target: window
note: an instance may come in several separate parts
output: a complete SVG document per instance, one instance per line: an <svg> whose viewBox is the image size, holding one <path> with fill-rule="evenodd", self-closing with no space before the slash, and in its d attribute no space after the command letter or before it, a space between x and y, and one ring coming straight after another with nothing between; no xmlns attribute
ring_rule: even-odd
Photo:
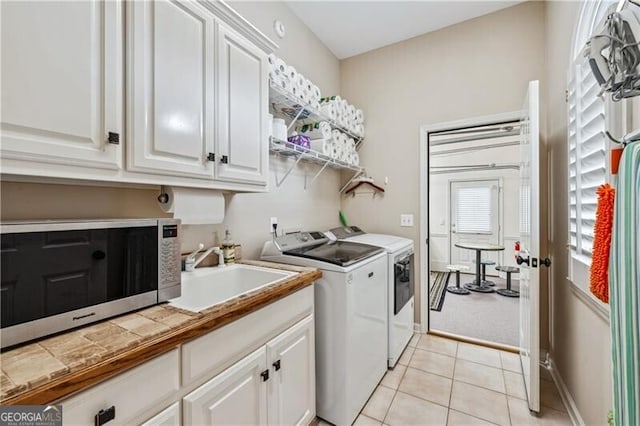
<svg viewBox="0 0 640 426"><path fill-rule="evenodd" d="M493 232L492 225L492 188L489 186L473 186L471 187L461 187L457 189L456 210L456 216L457 231L460 233L473 233L490 234Z"/></svg>
<svg viewBox="0 0 640 426"><path fill-rule="evenodd" d="M608 168L609 160L609 142L604 130L613 129L614 119L623 116L615 111L620 105L614 106L612 101L599 95L600 89L590 69L584 50L587 41L597 30L606 16L608 8L618 1L605 1L584 2L574 37L573 60L569 73L568 92L568 156L569 242L570 255L569 264L569 277L574 286L582 292L586 299L606 314L608 307L592 296L589 290L589 273L594 235L593 233L597 200L596 188L609 180Z"/></svg>

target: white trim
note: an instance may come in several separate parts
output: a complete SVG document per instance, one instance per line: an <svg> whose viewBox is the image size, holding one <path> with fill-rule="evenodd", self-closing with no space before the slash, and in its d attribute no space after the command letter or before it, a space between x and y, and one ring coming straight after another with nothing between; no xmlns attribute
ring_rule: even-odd
<svg viewBox="0 0 640 426"><path fill-rule="evenodd" d="M566 385L562 379L552 358L548 356L549 370L561 397L562 400L567 410L569 416L573 424L577 426L586 425L580 414L576 404Z"/></svg>
<svg viewBox="0 0 640 426"><path fill-rule="evenodd" d="M414 332L417 333L422 333L421 329L421 325L418 323L414 323Z"/></svg>
<svg viewBox="0 0 640 426"><path fill-rule="evenodd" d="M420 180L419 185L420 189L419 194L420 210L420 238L419 242L420 262L420 331L425 334L429 328L428 317L429 313L428 292L429 281L428 279L430 268L428 264L429 254L429 247L426 243L428 236L428 229L427 192L429 188L428 176L429 152L428 146L429 138L429 133L466 127L473 127L493 124L494 123L516 121L521 119L523 115L523 110L504 113L470 118L420 126Z"/></svg>
<svg viewBox="0 0 640 426"><path fill-rule="evenodd" d="M577 297L590 309L600 317L604 321L608 324L610 323L610 314L608 306L596 300L589 294L587 294L583 288L572 281L571 279L567 278L567 280L570 284L570 288L575 295Z"/></svg>

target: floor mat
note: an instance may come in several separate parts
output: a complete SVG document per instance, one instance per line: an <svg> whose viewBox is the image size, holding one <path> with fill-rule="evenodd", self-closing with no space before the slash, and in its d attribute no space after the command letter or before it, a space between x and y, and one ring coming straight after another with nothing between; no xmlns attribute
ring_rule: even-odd
<svg viewBox="0 0 640 426"><path fill-rule="evenodd" d="M430 272L430 288L429 295L430 305L430 309L436 311L441 311L444 301L446 293L446 289L450 273L448 272Z"/></svg>

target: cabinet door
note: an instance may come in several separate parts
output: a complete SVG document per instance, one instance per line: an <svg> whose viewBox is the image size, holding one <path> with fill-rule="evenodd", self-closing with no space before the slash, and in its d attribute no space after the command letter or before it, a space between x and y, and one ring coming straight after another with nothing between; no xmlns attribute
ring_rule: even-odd
<svg viewBox="0 0 640 426"><path fill-rule="evenodd" d="M180 426L181 424L180 402L176 402L161 412L145 422L140 426Z"/></svg>
<svg viewBox="0 0 640 426"><path fill-rule="evenodd" d="M182 1L127 1L128 59L128 76L130 83L127 100L129 118L128 131L127 164L129 170L151 173L213 179L213 162L207 160L208 153L213 153L214 84L214 19L210 12L196 2Z"/></svg>
<svg viewBox="0 0 640 426"><path fill-rule="evenodd" d="M188 395L184 399L184 414L183 423L187 425L265 425L267 420L266 383L260 373L266 370L266 349L262 347L227 369Z"/></svg>
<svg viewBox="0 0 640 426"><path fill-rule="evenodd" d="M87 0L72 2L63 1L49 2L17 1L1 2L1 62L2 107L1 129L3 158L118 170L122 162L121 145L108 144L108 132L118 133L122 144L123 119L122 20L121 2L111 1Z"/></svg>
<svg viewBox="0 0 640 426"><path fill-rule="evenodd" d="M218 39L218 102L217 145L218 163L216 167L216 178L221 180L253 184L266 185L268 176L268 142L267 125L268 103L268 78L265 53L238 34L224 25L219 24Z"/></svg>
<svg viewBox="0 0 640 426"><path fill-rule="evenodd" d="M267 362L274 374L269 382L269 404L268 409L270 425L307 425L315 418L315 364L314 327L313 314L300 322L271 341L267 345Z"/></svg>

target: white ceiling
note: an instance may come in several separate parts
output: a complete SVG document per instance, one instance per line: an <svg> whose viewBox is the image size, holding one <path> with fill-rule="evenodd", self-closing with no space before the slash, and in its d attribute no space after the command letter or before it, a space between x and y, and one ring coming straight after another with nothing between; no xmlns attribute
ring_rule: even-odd
<svg viewBox="0 0 640 426"><path fill-rule="evenodd" d="M289 7L340 60L420 35L521 3L523 1L454 1L450 0L432 1L297 1L286 1Z"/></svg>

